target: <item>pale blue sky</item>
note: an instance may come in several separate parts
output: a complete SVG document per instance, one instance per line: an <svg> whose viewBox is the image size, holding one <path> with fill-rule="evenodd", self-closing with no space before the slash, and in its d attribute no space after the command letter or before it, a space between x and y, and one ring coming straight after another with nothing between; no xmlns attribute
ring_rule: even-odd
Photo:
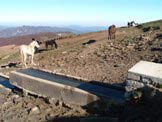
<svg viewBox="0 0 162 122"><path fill-rule="evenodd" d="M1 0L0 3L0 25L6 24L9 25L9 24L16 25L45 25L43 26L50 25L54 26L67 25L74 25L95 26L103 26L111 24L115 24L119 26L127 23L127 21L131 21L134 20L139 23L144 22L155 20L162 19L162 0Z"/></svg>

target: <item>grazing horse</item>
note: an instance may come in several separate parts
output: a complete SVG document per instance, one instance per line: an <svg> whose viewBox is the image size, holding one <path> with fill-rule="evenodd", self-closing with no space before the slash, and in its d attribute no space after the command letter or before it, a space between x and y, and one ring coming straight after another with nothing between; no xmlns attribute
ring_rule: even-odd
<svg viewBox="0 0 162 122"><path fill-rule="evenodd" d="M51 45L51 49L53 49L53 46L54 44L56 49L58 46L56 42L56 39L50 39L52 40L47 40L45 41L46 51L48 49L48 45Z"/></svg>
<svg viewBox="0 0 162 122"><path fill-rule="evenodd" d="M139 24L134 22L134 21L129 22L127 23L128 27L138 26L137 25Z"/></svg>
<svg viewBox="0 0 162 122"><path fill-rule="evenodd" d="M39 46L39 42L34 40L35 41L33 41L28 45L21 45L20 47L20 51L22 62L25 66L27 66L26 61L27 61L27 57L30 56L31 56L31 61L30 59L31 64L35 65L34 61L33 63L34 54L36 50L36 48L37 48L41 47Z"/></svg>
<svg viewBox="0 0 162 122"><path fill-rule="evenodd" d="M111 39L115 39L116 27L115 25L111 25L110 27L109 25L108 32L108 40Z"/></svg>

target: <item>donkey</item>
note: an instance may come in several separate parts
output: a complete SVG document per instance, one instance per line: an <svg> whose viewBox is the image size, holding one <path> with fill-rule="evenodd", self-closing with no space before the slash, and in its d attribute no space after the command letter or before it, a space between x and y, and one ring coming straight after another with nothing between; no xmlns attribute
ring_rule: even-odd
<svg viewBox="0 0 162 122"><path fill-rule="evenodd" d="M39 46L39 42L34 40L35 41L33 41L28 45L21 45L20 47L20 51L22 62L25 66L26 68L27 64L26 65L27 58L28 56L32 56L31 57L30 63L34 65L36 65L33 61L35 51L37 50L35 49L41 47Z"/></svg>

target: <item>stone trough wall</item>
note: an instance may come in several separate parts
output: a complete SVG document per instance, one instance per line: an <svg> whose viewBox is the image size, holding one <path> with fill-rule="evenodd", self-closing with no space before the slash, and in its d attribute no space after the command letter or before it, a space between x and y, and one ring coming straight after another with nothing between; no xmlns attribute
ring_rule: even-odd
<svg viewBox="0 0 162 122"><path fill-rule="evenodd" d="M26 91L34 93L38 95L54 98L63 101L67 103L73 104L85 107L93 107L100 108L100 110L105 109L108 105L112 103L115 104L123 104L124 102L124 96L125 92L123 91L113 89L88 83L85 82L77 79L50 73L34 69L28 68L30 69L25 69L11 72L10 75L10 83L14 85L25 90Z"/></svg>

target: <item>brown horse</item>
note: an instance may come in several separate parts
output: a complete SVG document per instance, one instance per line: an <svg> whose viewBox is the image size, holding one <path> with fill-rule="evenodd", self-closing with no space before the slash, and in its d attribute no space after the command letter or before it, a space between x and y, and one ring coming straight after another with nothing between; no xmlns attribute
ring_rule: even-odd
<svg viewBox="0 0 162 122"><path fill-rule="evenodd" d="M110 27L109 25L108 32L108 40L111 39L115 39L116 27L115 25L111 25Z"/></svg>

